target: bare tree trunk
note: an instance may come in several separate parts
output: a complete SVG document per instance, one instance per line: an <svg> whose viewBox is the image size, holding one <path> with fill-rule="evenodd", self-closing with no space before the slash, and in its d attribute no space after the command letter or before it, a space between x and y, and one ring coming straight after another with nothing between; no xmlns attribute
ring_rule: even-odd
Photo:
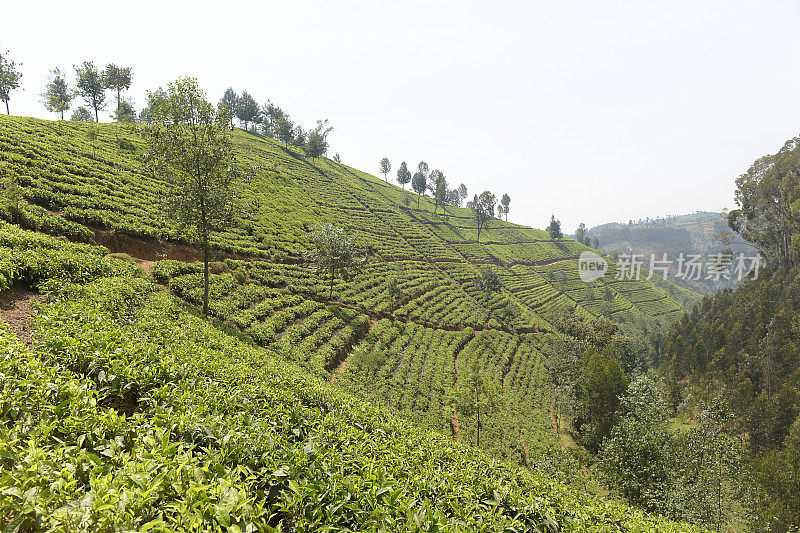
<svg viewBox="0 0 800 533"><path fill-rule="evenodd" d="M5 100L5 104L7 109L7 115L10 115L8 100Z"/></svg>

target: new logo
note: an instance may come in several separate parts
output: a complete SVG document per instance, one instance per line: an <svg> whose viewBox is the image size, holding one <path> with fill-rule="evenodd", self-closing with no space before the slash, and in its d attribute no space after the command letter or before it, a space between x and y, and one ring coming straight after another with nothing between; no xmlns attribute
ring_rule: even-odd
<svg viewBox="0 0 800 533"><path fill-rule="evenodd" d="M578 264L579 276L582 281L587 282L593 282L603 277L606 273L609 267L608 263L604 258L593 252L589 251L584 251L579 255Z"/></svg>

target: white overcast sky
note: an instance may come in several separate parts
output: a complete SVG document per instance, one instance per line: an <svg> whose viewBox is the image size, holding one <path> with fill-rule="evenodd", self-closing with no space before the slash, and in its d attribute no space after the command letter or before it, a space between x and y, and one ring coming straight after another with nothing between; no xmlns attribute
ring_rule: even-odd
<svg viewBox="0 0 800 533"><path fill-rule="evenodd" d="M396 169L402 159L415 166L421 159L442 170L454 184L465 183L471 194L486 189L512 196L510 220L543 229L554 212L569 233L582 221L590 225L733 206L734 181L760 154L773 153L800 131L800 2L740 1L601 2L475 1L448 2L400 1L171 2L43 2L8 1L0 11L0 46L22 64L24 92L12 93L11 114L49 117L38 100L50 68L58 66L73 74L72 66L86 60L132 66L134 83L129 95L141 107L145 92L182 75L194 75L215 102L227 86L250 91L260 103L270 99L308 128L319 118L328 118L336 128L330 140L346 164L378 175L378 159L387 155Z"/></svg>

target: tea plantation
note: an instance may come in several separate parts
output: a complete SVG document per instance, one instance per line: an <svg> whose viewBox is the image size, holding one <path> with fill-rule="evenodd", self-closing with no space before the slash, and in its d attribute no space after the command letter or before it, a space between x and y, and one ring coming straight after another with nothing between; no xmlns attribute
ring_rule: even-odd
<svg viewBox="0 0 800 533"><path fill-rule="evenodd" d="M0 116L0 174L18 182L28 217L14 223L68 238L44 236L0 221L0 287L24 286L47 295L35 318L36 335L29 347L19 343L9 328L0 329L0 518L10 531L67 530L388 531L681 531L690 529L600 498L573 458L557 447L547 410L552 394L547 373L548 353L561 334L553 324L566 310L629 322L677 316L694 296L668 284L613 279L589 284L578 279L577 256L587 248L569 239L553 241L546 232L496 220L478 241L469 210L450 206L442 217L426 197L407 203L404 190L326 158L313 163L297 150L240 130L234 134L239 160L253 170L241 190L235 223L212 236L220 255L211 282L210 320L196 311L202 295L202 265L172 259L164 243L188 243L185 235L158 209L169 183L142 171L143 146L135 131L101 123L96 141L85 136L87 125ZM327 278L320 278L305 260L311 227L328 221L349 228L373 254L369 264L349 280L336 279L331 298ZM479 427L474 417L458 416L452 405L465 376L476 369L499 390L498 407ZM123 238L167 251L150 273L130 263L107 256ZM475 284L482 268L494 269L502 284L502 291L488 296ZM67 241L108 242L112 249ZM401 288L398 299L389 294L392 280Z"/></svg>

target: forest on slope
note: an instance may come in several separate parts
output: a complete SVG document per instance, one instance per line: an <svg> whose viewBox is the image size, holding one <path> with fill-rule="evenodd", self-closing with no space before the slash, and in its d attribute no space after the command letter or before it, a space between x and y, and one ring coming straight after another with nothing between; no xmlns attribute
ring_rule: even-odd
<svg viewBox="0 0 800 533"><path fill-rule="evenodd" d="M729 212L729 225L766 256L768 267L757 279L749 279L737 290L727 289L712 298L706 298L674 325L666 337L661 365L670 384L672 402L701 403L715 396L724 397L729 405L731 419L729 424L745 437L750 470L761 493L757 497L760 522L772 530L783 531L800 523L800 354L797 343L800 330L800 211L800 138L792 138L775 154L759 158L736 182L737 209Z"/></svg>
<svg viewBox="0 0 800 533"><path fill-rule="evenodd" d="M713 294L723 288L736 286L739 280L734 277L717 279L704 276L681 276L676 262L680 256L688 257L699 254L706 262L718 253L751 256L757 254L757 249L748 243L736 232L729 227L726 217L727 213L698 212L690 214L670 216L636 221L631 220L626 223L610 223L592 227L584 233L598 242L596 247L613 254L637 254L645 260L645 265L653 253L660 259L664 253L674 263L670 265L669 279L678 285L702 294Z"/></svg>

